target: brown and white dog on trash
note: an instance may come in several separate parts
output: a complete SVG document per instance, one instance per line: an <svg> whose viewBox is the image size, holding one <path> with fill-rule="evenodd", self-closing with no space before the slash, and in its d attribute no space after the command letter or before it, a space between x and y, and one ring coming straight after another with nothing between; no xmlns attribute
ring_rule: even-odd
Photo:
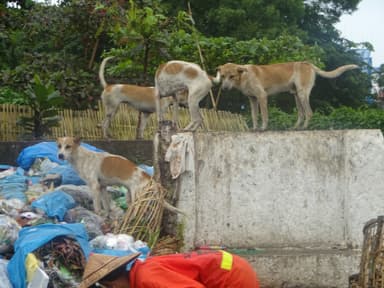
<svg viewBox="0 0 384 288"><path fill-rule="evenodd" d="M128 84L107 84L104 76L104 72L106 64L110 59L114 58L113 56L103 59L99 69L99 79L103 89L101 98L105 111L105 117L101 124L103 133L103 137L107 139L111 137L109 130L110 125L121 103L125 103L136 109L139 113L139 117L136 135L136 139L143 139L144 135L144 132L148 119L152 113L156 112L156 105L155 88L153 87L140 86ZM179 115L174 113L178 110L178 105L183 106L187 105L188 92L185 90L179 92L176 98L178 104L174 108L173 121L177 122L178 118L176 117ZM162 99L160 104L161 110L163 114L167 111L168 107L174 103L175 99L169 96Z"/></svg>
<svg viewBox="0 0 384 288"><path fill-rule="evenodd" d="M80 138L68 137L61 137L57 139L58 155L59 159L68 161L78 173L81 178L86 182L93 194L93 199L94 209L97 214L104 213L108 214L110 210L110 198L106 188L109 185L121 185L129 188L130 203L134 202L136 194L146 187L152 179L146 172L131 161L121 156L112 154L105 152L97 152L89 150L82 146ZM175 207L164 201L164 207L174 212L183 213Z"/></svg>
<svg viewBox="0 0 384 288"><path fill-rule="evenodd" d="M156 72L155 79L156 99L158 118L159 124L163 119L163 114L160 104L162 98L172 95L177 98L179 93L186 90L188 91L188 104L191 120L189 124L184 129L184 131L194 131L203 124L203 120L199 110L199 103L209 92L212 86L212 79L198 64L183 61L173 60L159 66Z"/></svg>
<svg viewBox="0 0 384 288"><path fill-rule="evenodd" d="M359 67L353 64L341 66L332 71L324 71L312 64L307 62L289 62L283 63L267 65L240 65L232 63L227 63L218 67L217 75L214 81L218 83L222 80L222 88L227 89L236 88L249 98L251 108L253 124L253 129L257 130L258 112L258 106L260 106L262 121L261 131L267 129L268 123L268 117L267 96L282 92L289 92L294 94L298 113L298 118L294 128L307 128L313 113L310 106L310 94L315 82L316 75L326 78L336 78L345 72Z"/></svg>

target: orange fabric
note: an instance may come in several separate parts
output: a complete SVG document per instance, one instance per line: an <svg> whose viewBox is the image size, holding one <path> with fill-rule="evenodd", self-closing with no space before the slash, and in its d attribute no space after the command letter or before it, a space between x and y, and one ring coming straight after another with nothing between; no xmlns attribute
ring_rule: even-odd
<svg viewBox="0 0 384 288"><path fill-rule="evenodd" d="M219 251L207 253L196 252L190 253L159 256L155 256L148 258L145 262L137 261L133 266L130 272L130 288L183 288L222 288L226 287L237 288L259 288L259 282L255 272L247 261L238 256L233 255L233 261L231 270L221 269L223 254Z"/></svg>

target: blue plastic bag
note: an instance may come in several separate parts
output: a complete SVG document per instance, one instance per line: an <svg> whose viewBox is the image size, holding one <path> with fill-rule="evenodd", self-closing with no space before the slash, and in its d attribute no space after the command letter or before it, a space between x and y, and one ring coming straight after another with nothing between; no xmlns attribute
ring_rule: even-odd
<svg viewBox="0 0 384 288"><path fill-rule="evenodd" d="M71 165L67 164L63 164L51 169L47 174L60 174L61 176L61 185L66 185L70 184L75 185L84 185L86 184L80 177L77 172L73 169Z"/></svg>
<svg viewBox="0 0 384 288"><path fill-rule="evenodd" d="M64 161L57 158L58 151L56 142L52 141L53 142L43 142L33 145L27 147L23 149L19 155L16 161L19 166L25 170L29 170L29 169L33 164L36 158L47 158L53 162L61 164L65 163ZM103 152L103 150L97 148L91 145L85 143L81 143L81 146L93 151L99 152Z"/></svg>
<svg viewBox="0 0 384 288"><path fill-rule="evenodd" d="M57 217L59 221L63 221L66 211L73 208L77 205L76 204L75 200L68 194L60 190L56 190L56 191L46 194L42 196L36 200L31 203L32 207L40 209L44 211L47 216L52 218Z"/></svg>
<svg viewBox="0 0 384 288"><path fill-rule="evenodd" d="M154 168L153 166L149 166L144 164L139 164L141 165L137 165L146 172L149 176L153 176L154 174Z"/></svg>
<svg viewBox="0 0 384 288"><path fill-rule="evenodd" d="M26 198L25 194L24 194L28 187L28 177L24 176L24 170L20 168L17 168L14 174L5 177L1 179L0 180L0 194L1 198L9 199L16 198L21 200L26 203Z"/></svg>
<svg viewBox="0 0 384 288"><path fill-rule="evenodd" d="M20 288L25 288L27 284L26 279L25 259L27 255L58 236L71 236L78 242L87 260L92 249L91 248L88 241L88 236L84 225L79 223L72 224L44 224L36 226L28 227L21 229L19 233L19 237L16 241L14 247L15 253L8 263L7 269L9 277L13 287Z"/></svg>

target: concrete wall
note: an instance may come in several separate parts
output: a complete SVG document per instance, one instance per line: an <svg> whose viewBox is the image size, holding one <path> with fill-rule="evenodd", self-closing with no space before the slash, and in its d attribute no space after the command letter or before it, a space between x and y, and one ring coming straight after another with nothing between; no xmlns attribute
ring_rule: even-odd
<svg viewBox="0 0 384 288"><path fill-rule="evenodd" d="M179 220L184 224L186 250L201 244L220 244L231 247L274 249L344 249L361 248L363 236L362 231L365 222L382 214L384 210L384 148L383 137L380 130L344 130L342 131L303 131L248 133L205 133L193 135L194 157L191 157L194 167L179 177L179 207L188 213L188 217ZM332 267L336 269L358 272L359 251L349 258L349 267ZM346 272L338 278L344 279L338 284L347 285Z"/></svg>

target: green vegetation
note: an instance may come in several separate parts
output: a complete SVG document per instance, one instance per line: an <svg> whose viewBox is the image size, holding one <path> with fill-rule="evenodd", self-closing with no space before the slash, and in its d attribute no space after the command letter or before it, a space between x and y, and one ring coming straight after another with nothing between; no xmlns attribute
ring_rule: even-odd
<svg viewBox="0 0 384 288"><path fill-rule="evenodd" d="M25 137L27 138L32 137L32 139L39 139L50 132L51 127L58 126L59 122L58 109L63 103L63 99L55 88L50 84L44 84L36 74L34 77L33 85L28 87L23 103L24 104L32 108L33 114L30 116L21 116L18 122L18 124L22 126L26 132Z"/></svg>
<svg viewBox="0 0 384 288"><path fill-rule="evenodd" d="M226 62L263 64L290 61L310 61L327 71L348 63L355 63L364 68L368 68L352 50L357 47L374 48L368 43L354 43L342 38L334 27L341 15L353 12L361 0L318 0L314 1L292 0L187 1L173 0L61 0L56 7L28 0L9 1L0 0L0 103L24 104L36 74L41 78L42 83L50 83L64 99L63 107L75 109L96 109L101 90L97 74L101 59L109 55L117 56L106 71L108 83L129 83L143 85L153 85L153 74L159 64L171 59L178 59L202 64L197 43L204 58L204 66L208 73L214 74L217 66ZM334 80L318 78L311 95L311 105L316 114L310 126L314 129L365 128L379 128L381 113L376 107L366 107L365 98L371 95L371 76L359 71L351 71ZM280 95L270 99L271 115L271 129L287 129L290 117L296 118L293 96ZM218 109L244 114L249 118L249 104L247 98L235 91L221 93ZM205 108L212 108L211 98L207 97L200 105ZM356 117L368 117L369 112L376 121L355 121ZM379 85L383 86L383 67L377 77Z"/></svg>
<svg viewBox="0 0 384 288"><path fill-rule="evenodd" d="M339 108L333 108L329 114L319 113L315 113L308 128L310 130L327 130L332 129L332 130L355 129L381 129L384 133L384 110L380 109L371 108L367 106L362 106L357 109L343 106ZM277 108L271 108L269 112L270 113L269 130L288 130L296 123L296 113L289 114L284 112ZM250 118L246 120L250 123L251 119Z"/></svg>

